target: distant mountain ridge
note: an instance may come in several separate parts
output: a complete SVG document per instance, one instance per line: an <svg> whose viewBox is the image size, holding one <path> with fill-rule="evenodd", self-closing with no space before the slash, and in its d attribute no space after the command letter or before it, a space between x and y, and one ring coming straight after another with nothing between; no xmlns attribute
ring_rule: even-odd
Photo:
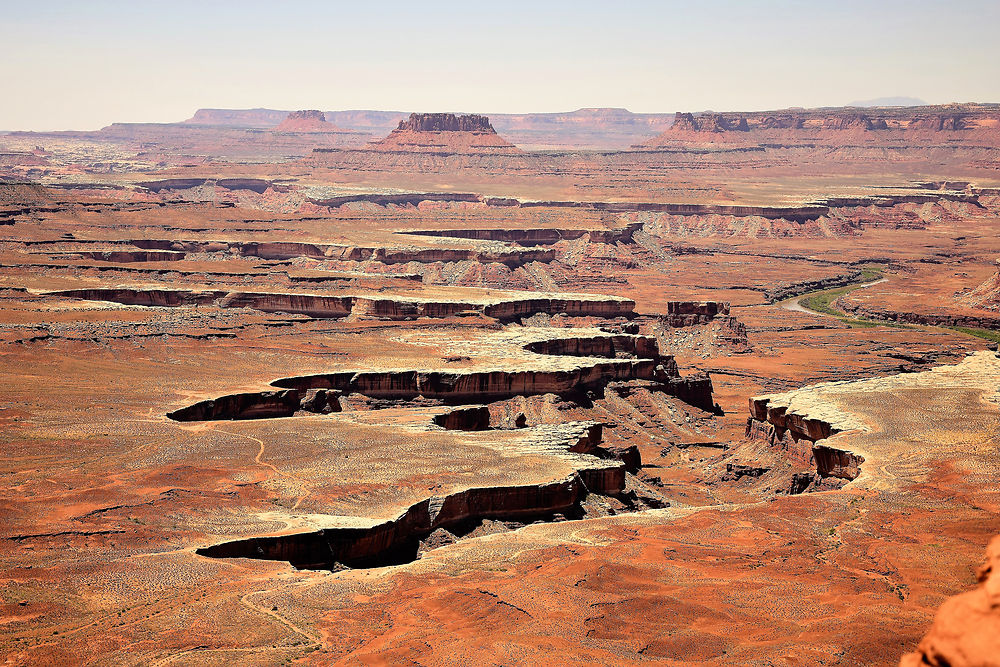
<svg viewBox="0 0 1000 667"><path fill-rule="evenodd" d="M919 98L903 96L889 96L851 102L846 106L867 108L874 107L892 107L927 106L929 103Z"/></svg>
<svg viewBox="0 0 1000 667"><path fill-rule="evenodd" d="M569 112L511 114L488 114L495 129L517 145L530 148L572 149L577 148L602 149L621 149L654 136L668 127L673 120L674 113L634 113L622 108L584 108ZM267 129L275 127L285 119L289 111L259 108L255 109L200 109L190 118L179 124L188 125L223 126L232 128ZM326 121L342 128L371 134L380 137L386 135L409 117L409 112L364 110L323 111Z"/></svg>
<svg viewBox="0 0 1000 667"><path fill-rule="evenodd" d="M994 146L1000 136L1000 104L965 103L914 107L870 107L863 110L855 107L808 109L792 109L752 112L728 112L678 113L671 127L659 135L636 146L637 149L660 149L695 143L723 143L747 145L768 144L816 144L841 145L848 140L869 144L881 142L924 142L965 141Z"/></svg>

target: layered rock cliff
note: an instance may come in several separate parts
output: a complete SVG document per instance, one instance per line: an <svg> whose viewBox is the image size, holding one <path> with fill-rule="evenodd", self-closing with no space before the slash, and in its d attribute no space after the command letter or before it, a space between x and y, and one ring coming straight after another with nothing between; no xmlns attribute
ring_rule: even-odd
<svg viewBox="0 0 1000 667"><path fill-rule="evenodd" d="M634 233L642 228L642 223L631 223L619 228L553 228L549 227L539 228L504 228L500 229L478 228L466 228L431 230L416 230L400 232L413 235L509 242L524 246L550 245L566 240L572 240L588 236L591 242L602 243L631 243Z"/></svg>
<svg viewBox="0 0 1000 667"><path fill-rule="evenodd" d="M980 308L993 311L1000 310L1000 270L999 270L977 286L967 294L963 295L960 299L960 303L975 308Z"/></svg>
<svg viewBox="0 0 1000 667"><path fill-rule="evenodd" d="M552 262L555 258L555 251L548 249L527 249L498 243L467 248L460 247L410 246L384 247L294 242L212 241L149 239L135 239L130 244L142 248L194 253L203 252L235 252L245 256L273 260L283 260L301 257L347 261L364 261L373 260L388 264L395 264L412 262L423 263L471 261L483 263L501 263L512 268L535 262Z"/></svg>
<svg viewBox="0 0 1000 667"><path fill-rule="evenodd" d="M841 430L821 416L812 416L791 409L787 400L772 396L750 398L749 404L750 412L746 428L746 438L764 441L768 446L781 451L786 458L802 465L814 467L819 478L832 477L848 481L856 479L860 473L864 457L859 454L817 442L829 438ZM807 486L814 480L803 480Z"/></svg>

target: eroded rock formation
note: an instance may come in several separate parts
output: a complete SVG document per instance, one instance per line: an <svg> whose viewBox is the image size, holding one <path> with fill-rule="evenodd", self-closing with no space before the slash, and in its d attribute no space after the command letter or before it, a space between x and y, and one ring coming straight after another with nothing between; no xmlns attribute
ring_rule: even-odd
<svg viewBox="0 0 1000 667"><path fill-rule="evenodd" d="M500 263L512 267L522 266L531 262L552 262L555 258L554 250L547 249L526 249L498 244L480 247L462 248L407 246L397 247L324 244L287 241L211 241L191 240L135 239L130 243L141 248L180 251L192 253L203 252L234 252L243 256L274 260L283 260L301 257L347 261L377 261L388 264L395 264L412 262L423 263L470 261L485 263ZM316 202L325 205L340 205L330 200Z"/></svg>
<svg viewBox="0 0 1000 667"><path fill-rule="evenodd" d="M78 253L81 257L116 263L149 262L178 261L184 259L186 253L174 251L137 251L115 250L107 250L103 251L85 251Z"/></svg>
<svg viewBox="0 0 1000 667"><path fill-rule="evenodd" d="M799 413L789 409L789 405L783 400L772 403L773 397L750 398L750 416L747 421L746 436L751 439L762 440L770 447L780 450L786 458L807 466L812 466L820 478L832 477L849 481L857 478L865 459L860 454L833 447L825 443L817 444L817 441L824 440L839 432L838 428L822 418ZM803 479L804 485L798 490L802 490L814 480Z"/></svg>
<svg viewBox="0 0 1000 667"><path fill-rule="evenodd" d="M660 321L668 327L685 327L709 323L719 316L727 316L730 311L730 304L726 302L707 301L703 302L677 301L668 301L667 306L667 313L659 317Z"/></svg>
<svg viewBox="0 0 1000 667"><path fill-rule="evenodd" d="M978 285L967 294L963 295L960 300L961 303L977 308L995 311L1000 310L1000 269L997 272L990 276L984 281Z"/></svg>

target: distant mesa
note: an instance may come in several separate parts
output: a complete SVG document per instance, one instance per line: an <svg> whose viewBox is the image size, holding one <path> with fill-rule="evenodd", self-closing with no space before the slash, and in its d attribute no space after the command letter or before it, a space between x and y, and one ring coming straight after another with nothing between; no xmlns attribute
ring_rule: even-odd
<svg viewBox="0 0 1000 667"><path fill-rule="evenodd" d="M523 152L515 146L498 135L486 116L473 114L459 115L448 113L412 113L408 119L400 121L398 127L383 139L371 145L374 150L440 153L487 153L507 154Z"/></svg>
<svg viewBox="0 0 1000 667"><path fill-rule="evenodd" d="M850 102L847 106L854 107L895 107L926 106L927 102L919 98L903 96L891 96L887 97L882 97L866 100L858 100Z"/></svg>
<svg viewBox="0 0 1000 667"><path fill-rule="evenodd" d="M192 118L183 121L184 124L214 126L262 128L273 127L279 124L287 115L287 111L260 108L248 109L220 109L202 108L197 110Z"/></svg>
<svg viewBox="0 0 1000 667"><path fill-rule="evenodd" d="M343 133L348 131L328 122L323 112L316 110L302 110L289 113L285 118L273 131L278 132L317 133L326 132Z"/></svg>
<svg viewBox="0 0 1000 667"><path fill-rule="evenodd" d="M751 145L758 142L840 141L853 134L860 141L895 141L907 139L930 141L953 140L971 140L996 144L1000 127L1000 113L995 105L970 104L911 107L791 109L760 112L677 112L670 128L635 148L653 149L687 143L723 143Z"/></svg>

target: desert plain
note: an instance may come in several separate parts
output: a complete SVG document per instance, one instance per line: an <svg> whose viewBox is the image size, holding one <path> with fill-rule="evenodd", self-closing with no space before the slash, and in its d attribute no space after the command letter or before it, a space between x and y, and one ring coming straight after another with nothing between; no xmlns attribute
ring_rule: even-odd
<svg viewBox="0 0 1000 667"><path fill-rule="evenodd" d="M976 572L1000 526L1000 357L1000 105L956 105L637 115L618 108L521 115L202 108L186 121L164 124L116 123L95 132L0 133L0 660L3 664L828 665L987 665L997 646L996 579Z"/></svg>

